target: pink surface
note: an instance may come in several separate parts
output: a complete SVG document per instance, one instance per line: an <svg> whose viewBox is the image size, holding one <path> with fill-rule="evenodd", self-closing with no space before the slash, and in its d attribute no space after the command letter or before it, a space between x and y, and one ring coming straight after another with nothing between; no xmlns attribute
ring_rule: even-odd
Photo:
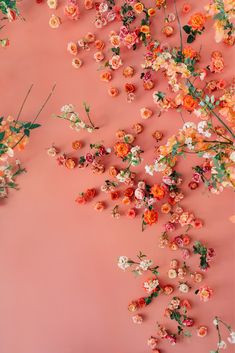
<svg viewBox="0 0 235 353"><path fill-rule="evenodd" d="M76 23L66 22L57 30L49 29L48 22L50 12L45 5L35 5L34 0L23 1L21 6L26 22L18 22L6 27L12 46L0 52L1 82L0 88L1 106L1 115L16 114L30 83L36 84L22 116L26 121L31 119L55 82L57 86L55 94L39 120L44 125L35 132L25 152L20 157L28 172L19 178L20 191L11 193L9 199L0 207L1 219L0 254L0 353L140 353L149 351L145 341L155 330L156 321L162 321L162 315L168 298L159 298L145 310L146 322L141 326L133 325L126 307L129 301L143 295L141 287L142 279L134 279L130 273L124 273L116 267L116 258L120 255L134 256L140 250L152 257L160 267L160 276L164 277L174 253L158 248L158 236L161 231L161 224L141 233L140 219L132 221L124 217L117 221L107 214L111 208L102 214L96 214L90 206L80 207L73 202L78 193L85 188L99 185L105 177L92 175L86 170L71 171L57 167L55 161L47 157L46 150L54 141L60 148L70 151L70 142L78 138L88 144L87 133L77 133L69 129L66 123L51 118L52 113L58 112L62 104L73 103L82 111L81 103L85 100L91 105L94 120L102 128L94 135L89 135L89 141L96 142L104 140L111 144L117 128L127 128L140 119L139 109L144 106L155 109L150 92L146 95L139 84L135 104L126 103L124 93L114 100L107 95L108 84L100 83L96 65L87 53L80 54L85 64L80 70L73 69L70 63L71 58L66 51L67 42L81 37L88 31L95 31L92 24L93 12L82 13L82 18ZM196 192L188 192L183 205L205 220L205 228L191 233L193 238L202 240L215 248L217 256L204 282L214 288L214 296L210 302L201 304L192 293L192 316L197 318L196 325L204 324L209 326L209 336L204 339L195 337L171 347L166 343L160 344L164 351L180 353L208 352L216 346L216 332L211 323L214 315L221 315L225 321L235 324L234 301L235 294L234 261L234 226L228 219L234 212L234 200L232 191L226 190L220 197L210 195L201 187ZM146 150L145 163L153 159L153 141L148 137L156 128L163 131L166 137L182 125L178 113L169 113L159 118L155 116L145 123L145 133L138 141ZM208 33L197 40L197 48L202 43L202 55L205 62L210 57L207 48L216 48L213 38L214 33L209 22ZM234 50L221 45L227 67L225 78L232 75ZM184 178L189 177L191 160L181 162L181 170L185 171ZM141 53L136 51L134 67L140 72ZM111 84L121 88L125 80L116 75ZM133 64L133 57L125 52L126 63ZM97 34L99 38L106 38L102 31ZM226 352L231 353L234 347L230 346ZM138 82L138 74L131 81ZM202 6L206 1L199 1Z"/></svg>

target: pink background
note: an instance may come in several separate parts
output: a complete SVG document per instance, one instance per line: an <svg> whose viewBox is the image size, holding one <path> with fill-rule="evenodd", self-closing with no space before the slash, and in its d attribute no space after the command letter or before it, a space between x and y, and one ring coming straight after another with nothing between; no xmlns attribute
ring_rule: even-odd
<svg viewBox="0 0 235 353"><path fill-rule="evenodd" d="M158 237L161 232L161 223L142 233L139 218L133 221L123 217L117 221L109 215L112 205L102 214L97 214L90 205L79 207L73 202L78 193L88 187L99 186L105 176L93 176L87 169L70 171L56 165L55 161L47 156L46 149L53 143L69 153L72 140L81 139L88 146L88 142L106 141L107 145L113 143L116 129L131 127L133 123L141 121L139 109L144 106L155 109L150 92L146 94L139 83L136 101L132 104L126 103L124 92L114 100L107 95L108 84L100 83L99 73L90 53L83 52L80 56L85 64L79 71L72 68L70 55L66 51L67 41L80 39L87 31L95 31L93 24L94 12L82 12L81 19L75 23L66 20L58 30L49 29L48 22L51 11L45 5L36 5L33 0L22 1L21 9L26 21L8 25L3 33L9 36L11 43L9 48L0 50L1 75L0 93L1 101L1 114L15 116L27 90L32 82L35 86L21 119L31 120L52 86L56 82L56 92L39 119L43 126L33 133L30 143L20 157L28 172L19 178L20 191L10 193L9 199L0 206L1 220L0 251L0 353L7 353L141 353L150 351L146 345L147 338L155 332L156 320L162 322L162 314L169 298L163 297L157 300L145 310L145 323L141 326L132 324L127 308L128 301L144 295L141 285L143 279L134 279L131 273L124 273L117 268L116 260L119 255L134 256L140 250L152 257L160 267L160 277L167 281L165 274L169 267L169 260L180 255L158 248ZM188 339L172 348L163 342L160 346L164 352L208 352L216 347L216 333L211 323L214 315L220 315L235 326L234 303L234 226L228 219L234 212L234 199L231 189L218 196L209 195L202 187L192 193L186 187L186 197L182 206L190 209L206 223L202 230L190 233L194 239L199 239L216 248L217 256L211 269L206 275L205 283L214 288L214 296L210 302L201 304L193 294L189 296L193 304L191 315L196 318L196 325L204 324L209 326L209 336L204 339L196 338ZM69 129L66 123L52 118L52 113L57 113L62 105L73 102L81 112L84 99L91 105L94 120L101 128L96 134L87 136L85 132L77 133ZM144 123L145 133L137 140L146 152L144 163L153 160L153 139L149 137L156 128L162 131L166 137L175 132L182 124L180 117L177 113L172 112L159 118L155 116ZM212 22L207 22L208 33L197 39L195 47L202 45L202 60L208 64L210 50L217 48L213 38ZM126 51L122 54L126 64L132 64L138 72L131 81L137 84L140 71L139 64L142 59L141 50L131 54ZM234 50L219 44L224 55L226 65L225 78L229 78L233 72ZM184 171L184 177L189 181L191 160L182 161L178 169ZM111 84L121 88L126 81L118 73ZM106 38L103 31L97 32L97 38ZM165 88L159 76L157 88ZM177 33L172 40L178 44ZM176 328L175 324L170 323L169 328ZM115 28L111 24L106 31ZM62 14L61 6L56 13ZM226 352L232 352L232 345ZM187 15L181 22L186 23ZM197 10L194 4L192 11Z"/></svg>

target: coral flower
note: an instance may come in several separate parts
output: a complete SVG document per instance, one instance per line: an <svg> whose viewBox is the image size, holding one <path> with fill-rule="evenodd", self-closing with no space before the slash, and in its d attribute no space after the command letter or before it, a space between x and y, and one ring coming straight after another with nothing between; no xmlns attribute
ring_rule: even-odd
<svg viewBox="0 0 235 353"><path fill-rule="evenodd" d="M93 8L94 6L94 1L92 0L85 0L84 2L84 6L86 10L89 10Z"/></svg>
<svg viewBox="0 0 235 353"><path fill-rule="evenodd" d="M135 4L134 5L134 11L138 14L142 13L144 9L144 5L140 2L139 2Z"/></svg>
<svg viewBox="0 0 235 353"><path fill-rule="evenodd" d="M117 97L119 95L119 91L118 88L114 87L110 87L108 91L108 92L111 97Z"/></svg>
<svg viewBox="0 0 235 353"><path fill-rule="evenodd" d="M112 76L110 71L106 71L102 73L101 73L100 77L101 81L108 82L112 79Z"/></svg>
<svg viewBox="0 0 235 353"><path fill-rule="evenodd" d="M117 200L119 197L120 196L118 191L113 191L110 193L111 199L112 200L114 201Z"/></svg>
<svg viewBox="0 0 235 353"><path fill-rule="evenodd" d="M141 26L140 31L141 32L145 34L148 34L150 31L150 27L146 25L142 25L144 26Z"/></svg>
<svg viewBox="0 0 235 353"><path fill-rule="evenodd" d="M122 158L126 156L129 152L130 151L130 147L129 144L122 142L117 142L114 147L115 152L117 156Z"/></svg>
<svg viewBox="0 0 235 353"><path fill-rule="evenodd" d="M133 77L134 73L134 68L130 66L128 66L124 68L123 71L123 75L126 79L127 78Z"/></svg>
<svg viewBox="0 0 235 353"><path fill-rule="evenodd" d="M69 19L74 20L78 20L80 13L78 5L76 1L72 0L70 0L64 8L64 12L68 17Z"/></svg>
<svg viewBox="0 0 235 353"><path fill-rule="evenodd" d="M78 51L77 44L74 42L69 42L67 46L67 49L69 53L73 55L77 55Z"/></svg>
<svg viewBox="0 0 235 353"><path fill-rule="evenodd" d="M94 209L97 211L102 212L104 210L105 206L104 202L100 201L99 201L95 204Z"/></svg>
<svg viewBox="0 0 235 353"><path fill-rule="evenodd" d="M183 100L183 104L184 108L190 112L194 111L196 108L198 104L196 100L190 95L185 95L187 96L184 96Z"/></svg>
<svg viewBox="0 0 235 353"><path fill-rule="evenodd" d="M197 56L197 52L190 46L186 46L185 48L184 46L183 53L186 58L194 59L192 58L195 58Z"/></svg>
<svg viewBox="0 0 235 353"><path fill-rule="evenodd" d="M208 332L208 328L205 326L201 326L197 329L197 333L198 337L201 337L202 338L206 336Z"/></svg>
<svg viewBox="0 0 235 353"><path fill-rule="evenodd" d="M76 162L74 158L67 158L65 162L65 166L69 169L74 169L76 165Z"/></svg>
<svg viewBox="0 0 235 353"><path fill-rule="evenodd" d="M82 142L78 140L77 140L73 142L72 143L72 147L74 150L78 150L82 148Z"/></svg>
<svg viewBox="0 0 235 353"><path fill-rule="evenodd" d="M198 12L200 13L196 13L191 16L188 23L192 28L193 30L197 30L199 31L203 30L205 23L206 18L205 17L203 14L203 13Z"/></svg>
<svg viewBox="0 0 235 353"><path fill-rule="evenodd" d="M143 219L145 223L150 225L155 224L158 220L158 215L157 211L153 210L149 210L149 209L144 212Z"/></svg>
<svg viewBox="0 0 235 353"><path fill-rule="evenodd" d="M159 200L163 199L165 195L165 191L163 187L157 184L154 184L151 188L151 193L153 196L155 198Z"/></svg>
<svg viewBox="0 0 235 353"><path fill-rule="evenodd" d="M199 295L200 299L205 302L206 302L211 298L213 291L210 287L206 286L203 287L202 287L197 291L197 295Z"/></svg>
<svg viewBox="0 0 235 353"><path fill-rule="evenodd" d="M153 114L152 110L149 109L144 107L145 108L141 108L140 111L141 117L144 119L149 119Z"/></svg>
<svg viewBox="0 0 235 353"><path fill-rule="evenodd" d="M136 217L136 213L135 209L132 208L127 211L127 216L128 218L133 219Z"/></svg>

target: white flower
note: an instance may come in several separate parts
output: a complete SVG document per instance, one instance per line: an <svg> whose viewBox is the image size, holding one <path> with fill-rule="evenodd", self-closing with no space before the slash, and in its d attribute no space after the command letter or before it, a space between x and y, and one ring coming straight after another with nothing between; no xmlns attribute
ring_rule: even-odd
<svg viewBox="0 0 235 353"><path fill-rule="evenodd" d="M209 137L207 138L211 137L211 133L207 130L209 129L208 126L207 122L205 121L201 121L198 123L198 127L197 128L199 133L206 137Z"/></svg>
<svg viewBox="0 0 235 353"><path fill-rule="evenodd" d="M140 146L135 146L131 148L131 153L136 154L137 153L141 150Z"/></svg>
<svg viewBox="0 0 235 353"><path fill-rule="evenodd" d="M6 152L9 157L13 157L14 156L14 152L12 148L8 147L7 151Z"/></svg>
<svg viewBox="0 0 235 353"><path fill-rule="evenodd" d="M150 175L153 176L154 171L154 167L151 165L146 165L145 168L145 172Z"/></svg>
<svg viewBox="0 0 235 353"><path fill-rule="evenodd" d="M184 122L183 129L184 130L186 130L190 128L196 129L196 124L192 122L186 122L185 124Z"/></svg>
<svg viewBox="0 0 235 353"><path fill-rule="evenodd" d="M183 293L188 293L190 288L189 287L186 283L181 283L179 286L179 291Z"/></svg>
<svg viewBox="0 0 235 353"><path fill-rule="evenodd" d="M87 128L87 132L91 133L95 130L93 128Z"/></svg>
<svg viewBox="0 0 235 353"><path fill-rule="evenodd" d="M112 150L109 146L109 148L106 148L106 152L109 154L110 154Z"/></svg>
<svg viewBox="0 0 235 353"><path fill-rule="evenodd" d="M165 165L167 164L161 163L160 164L158 160L156 160L154 166L154 170L157 172L161 172L165 170L167 166ZM161 160L161 159L162 158L158 159Z"/></svg>
<svg viewBox="0 0 235 353"><path fill-rule="evenodd" d="M219 349L226 349L227 345L225 342L225 340L224 342L223 340L219 342L217 346L218 346Z"/></svg>
<svg viewBox="0 0 235 353"><path fill-rule="evenodd" d="M188 149L193 150L194 148L193 144L192 143L193 141L191 140L193 139L189 137L185 139L185 144L186 144Z"/></svg>
<svg viewBox="0 0 235 353"><path fill-rule="evenodd" d="M234 163L235 161L235 151L233 151L230 155L229 159L230 158Z"/></svg>
<svg viewBox="0 0 235 353"><path fill-rule="evenodd" d="M213 323L216 327L219 323L218 320L216 318L213 320Z"/></svg>
<svg viewBox="0 0 235 353"><path fill-rule="evenodd" d="M67 104L69 105L65 105L61 108L61 112L66 113L70 113L74 111L74 106L71 104Z"/></svg>
<svg viewBox="0 0 235 353"><path fill-rule="evenodd" d="M85 122L82 121L78 123L78 126L80 126L80 128L84 129L86 126Z"/></svg>
<svg viewBox="0 0 235 353"><path fill-rule="evenodd" d="M129 262L128 264L129 258L125 256L120 256L118 259L118 267L122 269L123 270L127 269L129 266L130 268L130 266Z"/></svg>
<svg viewBox="0 0 235 353"><path fill-rule="evenodd" d="M147 292L149 293L151 292L158 286L159 282L157 279L152 279L154 280L150 280L143 283L145 284L143 285Z"/></svg>
<svg viewBox="0 0 235 353"><path fill-rule="evenodd" d="M153 263L154 262L150 259L145 259L141 261L139 265L140 268L144 271L148 270L148 269Z"/></svg>
<svg viewBox="0 0 235 353"><path fill-rule="evenodd" d="M58 1L56 0L47 0L47 4L50 9L56 9L58 5Z"/></svg>
<svg viewBox="0 0 235 353"><path fill-rule="evenodd" d="M231 332L230 333L230 337L228 337L228 340L230 344L235 344L235 332L233 331Z"/></svg>

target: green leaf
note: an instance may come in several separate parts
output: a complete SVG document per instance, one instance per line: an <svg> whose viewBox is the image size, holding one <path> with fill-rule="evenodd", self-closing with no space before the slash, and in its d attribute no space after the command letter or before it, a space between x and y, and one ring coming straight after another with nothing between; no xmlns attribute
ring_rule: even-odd
<svg viewBox="0 0 235 353"><path fill-rule="evenodd" d="M183 25L183 30L188 34L192 33L191 32L191 27L189 25L185 25L184 27Z"/></svg>
<svg viewBox="0 0 235 353"><path fill-rule="evenodd" d="M24 129L24 133L28 138L30 135L30 130L28 129Z"/></svg>
<svg viewBox="0 0 235 353"><path fill-rule="evenodd" d="M187 43L191 43L195 40L195 36L190 34L187 39Z"/></svg>
<svg viewBox="0 0 235 353"><path fill-rule="evenodd" d="M5 135L5 131L1 132L0 133L0 141L2 141Z"/></svg>

